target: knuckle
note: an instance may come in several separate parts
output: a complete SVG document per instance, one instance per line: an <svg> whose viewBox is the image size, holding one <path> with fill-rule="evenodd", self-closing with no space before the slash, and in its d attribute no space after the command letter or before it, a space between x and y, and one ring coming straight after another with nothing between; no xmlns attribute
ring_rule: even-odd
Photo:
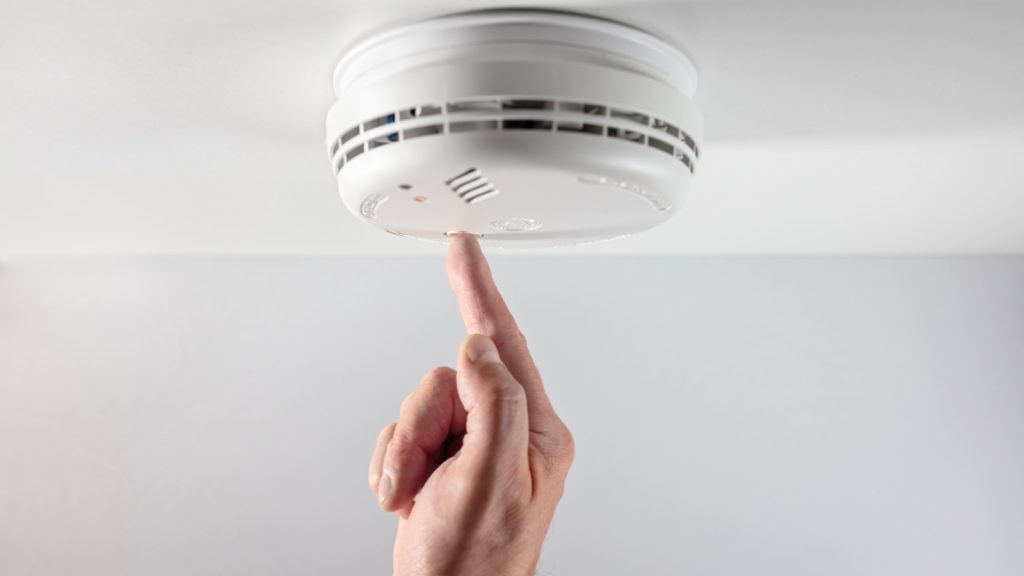
<svg viewBox="0 0 1024 576"><path fill-rule="evenodd" d="M422 379L419 387L404 398L401 404L401 413L406 414L411 412L423 398L433 396L454 380L455 372L452 368L445 366L439 366L430 370Z"/></svg>
<svg viewBox="0 0 1024 576"><path fill-rule="evenodd" d="M425 398L432 397L443 392L454 380L455 372L453 369L445 366L439 366L430 370L422 379L419 387L410 396L410 405L417 401L416 397L421 396Z"/></svg>
<svg viewBox="0 0 1024 576"><path fill-rule="evenodd" d="M559 478L566 477L575 457L575 439L566 425L559 420L554 426L545 444L546 448L544 456L546 471L552 476Z"/></svg>
<svg viewBox="0 0 1024 576"><path fill-rule="evenodd" d="M525 404L526 400L525 390L518 383L499 377L486 379L488 386L484 387L481 400L495 408L501 408L521 404Z"/></svg>
<svg viewBox="0 0 1024 576"><path fill-rule="evenodd" d="M412 410L415 405L416 401L416 394L417 393L413 392L404 397L401 403L400 408L400 418L408 414Z"/></svg>
<svg viewBox="0 0 1024 576"><path fill-rule="evenodd" d="M386 449L386 457L388 461L399 462L406 460L408 456L413 449L414 445L410 438L404 433L396 432L395 436L390 441Z"/></svg>
<svg viewBox="0 0 1024 576"><path fill-rule="evenodd" d="M573 435L567 426L566 427L563 422L560 427L560 432L558 436L558 447L563 460L567 465L572 463L575 456L576 443Z"/></svg>
<svg viewBox="0 0 1024 576"><path fill-rule="evenodd" d="M446 366L439 366L430 370L423 379L423 384L427 386L433 386L450 379L456 372L451 368Z"/></svg>
<svg viewBox="0 0 1024 576"><path fill-rule="evenodd" d="M476 373L477 378L482 382L486 382L490 387L497 388L509 388L513 387L522 390L522 387L511 376L508 370L503 364L497 363L492 363L479 366Z"/></svg>
<svg viewBox="0 0 1024 576"><path fill-rule="evenodd" d="M379 450L381 446L386 446L386 441L389 441L393 435L397 426L397 422L392 422L381 429L377 436L377 439L375 445L375 450Z"/></svg>
<svg viewBox="0 0 1024 576"><path fill-rule="evenodd" d="M491 415L487 422L496 429L502 429L509 423L513 421L526 410L526 398L525 391L513 381L512 385L498 384L485 388L477 399L477 403Z"/></svg>

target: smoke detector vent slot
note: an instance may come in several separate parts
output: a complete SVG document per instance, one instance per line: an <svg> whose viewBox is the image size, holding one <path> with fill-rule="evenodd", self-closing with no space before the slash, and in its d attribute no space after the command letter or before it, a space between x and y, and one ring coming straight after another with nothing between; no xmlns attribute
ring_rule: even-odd
<svg viewBox="0 0 1024 576"><path fill-rule="evenodd" d="M438 124L436 125L430 125L407 129L402 132L402 139L407 140L417 138L423 136L439 134L443 133L443 125Z"/></svg>
<svg viewBox="0 0 1024 576"><path fill-rule="evenodd" d="M488 182L484 181L485 182L473 182L466 185L461 190L457 192L459 197L467 200L476 196L477 193L489 191L493 187Z"/></svg>
<svg viewBox="0 0 1024 576"><path fill-rule="evenodd" d="M450 124L450 129L452 133L479 131L489 131L498 130L498 120L480 120L478 121L468 121L454 122Z"/></svg>
<svg viewBox="0 0 1024 576"><path fill-rule="evenodd" d="M456 182L461 180L467 177L471 177L474 175L479 173L476 168L471 168L465 171L446 181L445 184L451 186L456 185Z"/></svg>
<svg viewBox="0 0 1024 576"><path fill-rule="evenodd" d="M490 198L496 196L499 192L497 188L483 175L481 171L475 168L471 168L451 178L445 182L457 196L463 200L468 204L473 204Z"/></svg>
<svg viewBox="0 0 1024 576"><path fill-rule="evenodd" d="M627 130L614 127L608 127L608 137L617 138L641 144L644 144L646 136L643 133L631 130Z"/></svg>
<svg viewBox="0 0 1024 576"><path fill-rule="evenodd" d="M553 122L549 120L519 119L505 119L502 124L502 128L506 130L543 130L550 131L553 127Z"/></svg>
<svg viewBox="0 0 1024 576"><path fill-rule="evenodd" d="M677 149L675 153L675 157L683 163L692 173L695 168L690 158L684 153Z"/></svg>
<svg viewBox="0 0 1024 576"><path fill-rule="evenodd" d="M342 145L343 145L354 138L360 134L360 126L355 126L350 129L341 135L340 141Z"/></svg>
<svg viewBox="0 0 1024 576"><path fill-rule="evenodd" d="M483 191L470 196L465 199L468 204L475 204L482 201L489 199L499 194L498 190L494 188Z"/></svg>
<svg viewBox="0 0 1024 576"><path fill-rule="evenodd" d="M425 105L414 108L406 109L399 111L398 119L403 121L408 120L441 114L443 110L441 106L428 105Z"/></svg>
<svg viewBox="0 0 1024 576"><path fill-rule="evenodd" d="M346 155L346 164L351 161L358 156L362 154L365 150L363 144L361 144L356 147L348 151Z"/></svg>
<svg viewBox="0 0 1024 576"><path fill-rule="evenodd" d="M674 150L673 146L663 141L653 137L650 137L648 141L649 146L665 152L670 155L674 155Z"/></svg>
<svg viewBox="0 0 1024 576"><path fill-rule="evenodd" d="M558 131L567 132L575 132L592 134L597 135L603 135L604 129L602 125L577 122L559 122L557 128Z"/></svg>
<svg viewBox="0 0 1024 576"><path fill-rule="evenodd" d="M699 158L699 150L695 141L689 136L685 134L681 134L681 137L687 147L689 147L693 152L695 157Z"/></svg>
<svg viewBox="0 0 1024 576"><path fill-rule="evenodd" d="M363 123L363 132L367 132L379 126L382 126L389 123L394 123L395 119L395 114L388 114L383 116L369 120Z"/></svg>
<svg viewBox="0 0 1024 576"><path fill-rule="evenodd" d="M480 112L496 112L501 110L501 103L497 100L477 100L471 101L451 102L447 104L447 113Z"/></svg>
<svg viewBox="0 0 1024 576"><path fill-rule="evenodd" d="M555 102L550 100L511 99L513 100L502 100L502 110L553 110L555 106Z"/></svg>
<svg viewBox="0 0 1024 576"><path fill-rule="evenodd" d="M679 138L680 132L676 126L659 119L653 119L653 128L656 130L662 131L668 134L673 139Z"/></svg>
<svg viewBox="0 0 1024 576"><path fill-rule="evenodd" d="M573 102L560 102L558 106L559 110L566 112L600 116L604 116L607 115L607 107L597 104L593 104Z"/></svg>
<svg viewBox="0 0 1024 576"><path fill-rule="evenodd" d="M616 109L612 109L608 112L611 118L616 118L623 119L646 126L649 124L649 117L642 113Z"/></svg>

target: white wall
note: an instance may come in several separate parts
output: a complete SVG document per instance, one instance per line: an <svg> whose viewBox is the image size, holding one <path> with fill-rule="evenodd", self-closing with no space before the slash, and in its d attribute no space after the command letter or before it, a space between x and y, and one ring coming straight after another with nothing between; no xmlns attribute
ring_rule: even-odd
<svg viewBox="0 0 1024 576"><path fill-rule="evenodd" d="M1024 574L1024 259L740 258L498 259L495 270L535 352L554 400L578 438L578 459L545 552L543 567L550 575ZM365 483L366 462L377 430L395 416L400 400L432 365L451 362L462 333L439 259L161 259L17 259L0 266L0 575L388 574L393 519L378 513Z"/></svg>

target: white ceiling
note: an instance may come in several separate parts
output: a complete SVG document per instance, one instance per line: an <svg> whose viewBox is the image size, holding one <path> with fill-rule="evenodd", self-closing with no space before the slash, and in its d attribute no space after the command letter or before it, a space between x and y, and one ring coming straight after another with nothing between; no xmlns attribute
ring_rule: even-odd
<svg viewBox="0 0 1024 576"><path fill-rule="evenodd" d="M501 2L381 0L207 0L200 2L35 1L0 7L0 254L53 252L365 254L437 253L441 247L386 236L350 217L339 202L322 145L322 121L333 96L329 78L338 55L355 39L381 27L450 11L514 3ZM578 249L587 252L704 253L967 253L1024 251L1024 163L1017 158L1024 141L1024 2L823 2L819 0L660 2L587 1L547 2L543 6L585 10L637 24L686 47L702 74L698 97L706 116L706 144L693 198L675 221L639 237Z"/></svg>

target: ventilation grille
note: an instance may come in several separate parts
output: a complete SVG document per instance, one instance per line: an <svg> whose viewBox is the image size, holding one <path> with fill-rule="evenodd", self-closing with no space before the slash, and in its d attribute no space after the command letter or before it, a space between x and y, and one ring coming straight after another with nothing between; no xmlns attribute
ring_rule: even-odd
<svg viewBox="0 0 1024 576"><path fill-rule="evenodd" d="M405 109L381 115L350 128L329 144L329 152L336 174L357 157L380 147L407 140L436 135L485 131L515 131L526 130L571 133L618 139L655 149L671 156L683 164L693 174L699 153L695 140L675 125L644 113L600 104L536 99L475 99L448 103L443 106L428 105ZM472 170L451 180L460 184L459 178L470 175ZM469 194L475 201L477 194Z"/></svg>
<svg viewBox="0 0 1024 576"><path fill-rule="evenodd" d="M500 193L498 189L476 168L470 168L446 181L446 185L460 198L468 204L472 204L492 198Z"/></svg>

